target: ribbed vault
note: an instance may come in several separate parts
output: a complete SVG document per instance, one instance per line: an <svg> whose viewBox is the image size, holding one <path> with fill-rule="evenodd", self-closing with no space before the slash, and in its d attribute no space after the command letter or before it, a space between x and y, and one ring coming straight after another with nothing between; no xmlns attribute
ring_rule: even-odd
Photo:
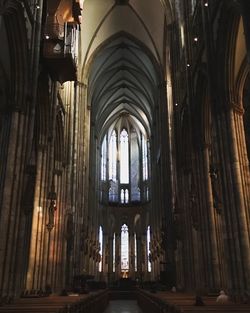
<svg viewBox="0 0 250 313"><path fill-rule="evenodd" d="M144 49L136 42L129 38L125 34L121 34L102 48L96 56L92 65L89 80L89 98L92 114L92 121L96 126L96 133L99 135L104 132L116 121L118 117L126 113L130 115L130 119L139 121L150 135L154 112L154 108L157 102L159 78L154 65L151 59Z"/></svg>

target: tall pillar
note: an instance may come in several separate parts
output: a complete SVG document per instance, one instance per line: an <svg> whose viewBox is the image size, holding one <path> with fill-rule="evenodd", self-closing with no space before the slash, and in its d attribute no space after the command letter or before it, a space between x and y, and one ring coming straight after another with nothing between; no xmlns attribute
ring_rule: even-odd
<svg viewBox="0 0 250 313"><path fill-rule="evenodd" d="M137 236L137 274L140 281L141 283L142 279L142 253L141 255L142 249L141 236L142 235L138 233Z"/></svg>
<svg viewBox="0 0 250 313"><path fill-rule="evenodd" d="M116 279L119 279L121 275L121 238L120 233L119 233L115 235L115 267L115 275Z"/></svg>
<svg viewBox="0 0 250 313"><path fill-rule="evenodd" d="M242 279L240 280L241 284L241 293L245 289L250 292L250 240L247 222L246 209L247 211L244 200L244 195L242 183L242 175L241 166L242 166L239 154L238 148L242 143L243 138L239 138L240 133L236 133L240 126L240 120L243 118L236 112L230 110L229 114L231 142L231 154L232 152L231 161L231 166L233 177L233 184L236 204L235 208L236 212L235 216L236 220L234 221L237 226L237 238L239 241L239 249L237 257L238 266L242 268Z"/></svg>
<svg viewBox="0 0 250 313"><path fill-rule="evenodd" d="M40 202L41 200L40 198L42 182L42 172L43 156L44 146L40 146L38 151L37 164L36 186L35 188L34 205L32 222L31 235L30 249L29 262L27 276L26 289L36 289L41 287L37 285L38 281L38 272L37 274L38 269L37 262L39 262L38 257L37 248L39 248L41 239L42 225L43 215L47 213L45 209Z"/></svg>
<svg viewBox="0 0 250 313"><path fill-rule="evenodd" d="M141 237L141 254L142 272L142 280L146 280L148 279L147 274L148 274L147 261L147 235L144 231Z"/></svg>
<svg viewBox="0 0 250 313"><path fill-rule="evenodd" d="M215 214L216 214L214 206L214 201L213 196L212 185L213 181L209 176L210 168L210 164L208 147L205 147L204 152L204 174L207 197L208 218L207 222L208 226L207 228L208 232L207 236L209 237L210 247L210 262L209 278L208 276L209 282L209 287L212 289L220 289L220 275L219 266L218 247L216 235Z"/></svg>
<svg viewBox="0 0 250 313"><path fill-rule="evenodd" d="M108 238L108 252L107 256L108 268L108 282L111 282L113 279L113 236L110 235Z"/></svg>
<svg viewBox="0 0 250 313"><path fill-rule="evenodd" d="M133 280L135 277L135 249L134 238L134 234L133 232L129 232L129 275Z"/></svg>

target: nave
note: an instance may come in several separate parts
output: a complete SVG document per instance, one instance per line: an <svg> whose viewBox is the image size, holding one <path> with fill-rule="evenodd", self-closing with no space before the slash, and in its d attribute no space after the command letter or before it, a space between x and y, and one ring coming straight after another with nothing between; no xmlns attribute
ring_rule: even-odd
<svg viewBox="0 0 250 313"><path fill-rule="evenodd" d="M22 298L6 304L1 303L0 309L0 313L90 313L182 313L186 312L191 313L250 313L250 303L246 298L240 303L235 302L236 299L229 298L223 302L218 302L218 295L213 294L201 296L190 293L163 291L153 289L149 290L137 288L132 294L130 290L127 294L124 290L114 295L111 290L96 290L87 294L70 294L66 296L59 296L53 295L45 297ZM113 300L115 295L116 300Z"/></svg>
<svg viewBox="0 0 250 313"><path fill-rule="evenodd" d="M121 288L121 279L129 279L137 288L135 294L143 313L208 310L217 312L226 308L211 304L222 289L243 311L245 299L250 299L250 32L250 0L0 0L0 284L1 312L81 312L102 313L114 288ZM111 288L87 294L59 297L62 291L81 293L86 280ZM208 303L202 309L192 305L198 289L208 298ZM150 285L165 286L166 294L158 288L143 292ZM170 292L174 285L177 290L176 299ZM50 291L51 295L45 297L44 290ZM232 311L236 309L236 304L228 307ZM172 306L176 301L178 309Z"/></svg>
<svg viewBox="0 0 250 313"><path fill-rule="evenodd" d="M114 301L110 301L108 306L104 313L143 313L139 307L136 301L132 300L112 300Z"/></svg>

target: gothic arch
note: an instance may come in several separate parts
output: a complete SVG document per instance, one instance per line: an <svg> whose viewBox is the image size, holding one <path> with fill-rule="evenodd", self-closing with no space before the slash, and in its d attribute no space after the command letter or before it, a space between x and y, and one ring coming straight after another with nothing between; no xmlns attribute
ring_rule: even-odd
<svg viewBox="0 0 250 313"><path fill-rule="evenodd" d="M91 69L96 57L102 50L113 42L117 39L123 37L133 42L141 48L147 55L151 61L155 68L156 72L158 72L161 76L163 79L163 72L158 62L152 53L149 49L142 41L127 32L121 31L117 33L113 35L112 35L100 44L93 52L87 63L83 68L83 70L80 76L84 78L85 77L89 77Z"/></svg>
<svg viewBox="0 0 250 313"><path fill-rule="evenodd" d="M18 109L16 110L26 111L27 107L28 91L28 46L27 33L25 21L23 13L23 8L21 2L13 0L10 0L0 4L0 8L1 12L0 17L2 16L6 29L11 62L10 63L10 91L11 99L10 104L12 109Z"/></svg>
<svg viewBox="0 0 250 313"><path fill-rule="evenodd" d="M224 105L230 106L235 104L235 81L234 76L235 56L235 52L237 36L238 31L241 17L240 12L240 8L239 4L234 1L225 1L221 10L221 14L219 26L219 34L217 40L217 48L218 80L218 88L221 92L221 102L224 102Z"/></svg>

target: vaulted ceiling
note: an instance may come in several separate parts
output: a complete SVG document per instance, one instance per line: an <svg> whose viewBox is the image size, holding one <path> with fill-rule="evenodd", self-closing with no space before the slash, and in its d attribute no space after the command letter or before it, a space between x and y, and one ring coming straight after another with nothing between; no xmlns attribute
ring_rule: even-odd
<svg viewBox="0 0 250 313"><path fill-rule="evenodd" d="M120 115L130 114L130 121L134 121L140 129L142 124L149 136L154 118L155 107L159 100L159 86L164 78L167 24L170 14L166 14L166 9L160 0L132 0L128 1L100 0L85 0L83 8L82 33L82 44L80 61L83 66L82 79L88 83L88 102L91 109L92 122L96 127L96 131L99 135L109 128Z"/></svg>
<svg viewBox="0 0 250 313"><path fill-rule="evenodd" d="M159 78L152 62L147 54L139 46L124 35L118 35L117 39L113 40L110 44L103 48L96 57L92 65L89 80L89 92L88 94L92 109L93 122L97 124L98 133L102 129L110 126L115 119L122 113L127 112L139 120L143 125L145 129L150 130L153 118L153 109L157 101L157 90L159 82Z"/></svg>

